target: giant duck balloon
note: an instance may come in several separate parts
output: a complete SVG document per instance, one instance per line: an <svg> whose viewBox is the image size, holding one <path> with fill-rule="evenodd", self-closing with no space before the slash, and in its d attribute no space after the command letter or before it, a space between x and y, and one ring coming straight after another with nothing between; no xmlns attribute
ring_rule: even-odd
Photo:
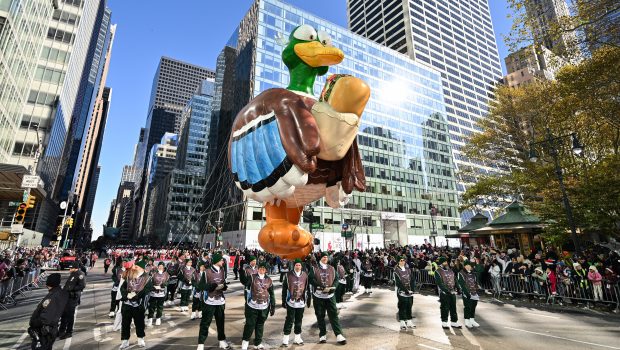
<svg viewBox="0 0 620 350"><path fill-rule="evenodd" d="M319 99L313 95L313 87L316 77L327 74L329 67L340 63L344 60L344 52L332 46L331 39L326 32L316 30L308 25L301 25L291 33L282 54L282 58L290 73L290 84L286 89L274 88L266 90L249 102L238 114L233 124L228 150L229 164L236 184L248 198L264 203L266 212L266 223L259 233L259 244L265 251L290 259L307 256L313 249L313 236L298 225L304 206L324 197L331 208L339 208L347 203L353 190L365 191L365 177L356 139L362 113L370 96L370 89L361 79L348 75L333 75L329 76Z"/></svg>

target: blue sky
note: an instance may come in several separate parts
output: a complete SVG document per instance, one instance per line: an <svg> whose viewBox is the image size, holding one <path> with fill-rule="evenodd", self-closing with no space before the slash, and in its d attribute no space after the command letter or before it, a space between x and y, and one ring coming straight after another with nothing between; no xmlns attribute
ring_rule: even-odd
<svg viewBox="0 0 620 350"><path fill-rule="evenodd" d="M108 216L110 203L116 194L123 166L132 162L133 148L138 138L140 127L144 127L154 72L161 56L168 56L214 69L216 57L239 22L251 5L252 0L177 0L173 1L157 0L108 0L112 13L112 21L117 27L107 83L113 90L110 113L108 118L100 163L102 167L93 215L95 237L99 235ZM284 0L341 26L346 27L346 0ZM509 31L510 24L506 17L508 12L506 0L489 0L494 28L502 61L507 53L501 36Z"/></svg>

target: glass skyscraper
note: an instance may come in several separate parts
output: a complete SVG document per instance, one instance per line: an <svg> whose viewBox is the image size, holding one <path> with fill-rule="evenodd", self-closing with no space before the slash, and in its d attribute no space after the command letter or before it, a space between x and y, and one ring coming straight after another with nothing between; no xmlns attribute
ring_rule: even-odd
<svg viewBox="0 0 620 350"><path fill-rule="evenodd" d="M502 77L501 66L488 4L488 0L347 0L349 28L356 33L408 56L419 63L433 68L441 74L441 87L454 154L455 164L458 170L471 168L483 173L496 170L493 164L483 164L469 159L460 151L465 142L465 138L480 130L476 123L487 115L493 88ZM467 177L459 177L458 191L464 191L466 184L475 182L475 178Z"/></svg>
<svg viewBox="0 0 620 350"><path fill-rule="evenodd" d="M165 220L168 226L166 233L171 233L171 239L175 241L196 241L199 231L199 220L202 213L203 199L206 180L205 176L208 171L209 165L206 161L208 156L208 136L210 132L215 80L209 79L202 82L198 90L191 98L181 114L181 129L179 145L177 151L176 166L170 176L166 201Z"/></svg>
<svg viewBox="0 0 620 350"><path fill-rule="evenodd" d="M352 74L366 81L372 89L371 98L362 117L358 141L367 179L367 189L365 193L354 192L350 203L343 209L327 208L323 200L318 201L314 210L315 221L324 225L324 229L315 230L323 249L345 249L345 240L340 237L341 225L346 222L355 234L352 245L362 249L393 243L420 243L434 231L441 236L456 230L460 220L458 216L456 181L440 72L408 57L297 8L276 0L259 0L254 3L227 45L236 47L238 53L235 63L234 111L238 111L253 97L270 88L287 86L290 74L281 59L282 45L278 44L277 37L287 37L298 25L306 24L330 34L334 45L344 51L345 59L340 65L330 68L328 74L315 80L314 93L317 98L329 74ZM237 227L227 218L236 216L228 209L224 211L223 245L257 247L257 233L264 223L264 212L260 203L250 201L243 208L241 225ZM431 205L439 210L437 216L431 216Z"/></svg>
<svg viewBox="0 0 620 350"><path fill-rule="evenodd" d="M0 0L0 163L10 163L14 148L13 144L22 119L22 110L28 98L30 85L35 77L42 79L37 68L37 58L40 54L55 6L55 2L51 0L35 0L31 1L9 0ZM25 147L22 142L18 150L20 154L25 151L28 158L32 161L37 150L36 131L32 130L34 142ZM53 103L53 96L48 103ZM43 103L47 102L45 96Z"/></svg>

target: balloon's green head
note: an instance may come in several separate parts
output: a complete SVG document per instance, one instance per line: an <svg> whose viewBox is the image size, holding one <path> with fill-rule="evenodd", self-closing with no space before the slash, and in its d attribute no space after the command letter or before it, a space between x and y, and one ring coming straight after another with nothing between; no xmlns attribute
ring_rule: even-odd
<svg viewBox="0 0 620 350"><path fill-rule="evenodd" d="M339 64L344 58L344 54L340 49L333 47L331 38L327 32L321 31L317 32L315 29L308 25L302 25L293 30L289 37L289 40L282 53L282 58L290 73L290 83L287 89L306 93L313 94L313 87L316 77L327 73L329 66Z"/></svg>

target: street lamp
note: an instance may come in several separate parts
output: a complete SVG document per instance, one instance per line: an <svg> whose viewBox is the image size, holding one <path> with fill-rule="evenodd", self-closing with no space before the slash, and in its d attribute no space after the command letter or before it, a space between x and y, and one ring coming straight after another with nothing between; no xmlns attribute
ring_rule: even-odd
<svg viewBox="0 0 620 350"><path fill-rule="evenodd" d="M574 133L558 136L554 136L547 127L545 139L535 142L531 142L530 145L529 158L531 162L536 162L539 157L536 147L537 146L548 150L554 161L555 171L559 184L566 213L567 219L571 232L571 238L578 253L581 253L581 248L577 234L571 207L563 180L563 174L559 162L558 147L561 140L570 137L572 142L572 152L578 156L583 153L584 147L580 142L576 134Z"/></svg>

